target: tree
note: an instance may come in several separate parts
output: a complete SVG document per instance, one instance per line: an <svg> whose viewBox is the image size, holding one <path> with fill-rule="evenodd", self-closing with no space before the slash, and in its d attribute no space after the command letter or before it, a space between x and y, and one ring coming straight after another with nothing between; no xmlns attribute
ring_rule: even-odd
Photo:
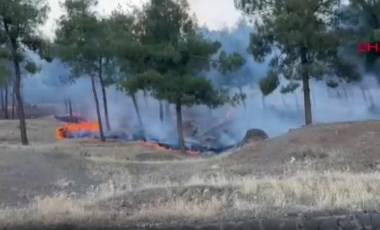
<svg viewBox="0 0 380 230"><path fill-rule="evenodd" d="M21 141L23 145L27 145L28 143L24 110L20 89L21 81L21 68L31 73L35 73L38 69L35 63L28 59L25 51L28 49L39 53L40 55L48 60L48 51L45 40L39 36L39 32L36 28L45 22L49 8L45 0L0 0L0 44L8 51L6 57L13 62L15 73L15 85L14 87L17 104L17 111L20 123L20 131Z"/></svg>
<svg viewBox="0 0 380 230"><path fill-rule="evenodd" d="M105 86L103 76L103 64L108 48L107 43L103 43L104 30L103 29L104 24L98 19L92 9L92 8L97 5L97 0L66 0L63 4L66 14L59 19L59 26L56 32L55 48L56 56L68 65L71 68L72 80L81 76L89 76L91 81L92 90L95 103L99 127L100 139L103 143L106 140L104 134L99 102L96 86L96 79L100 79L101 84L103 91L104 104L106 107ZM109 115L107 111L105 115Z"/></svg>
<svg viewBox="0 0 380 230"><path fill-rule="evenodd" d="M108 30L109 22L107 18L104 18L99 21L99 25L101 28L98 37L100 44L109 44L103 46L99 51L100 55L99 66L99 72L98 76L101 88L103 101L103 106L105 117L106 127L108 131L111 129L110 121L109 117L108 104L106 89L109 86L115 83L113 76L116 72L115 71L116 65L115 67L114 55L113 51L110 45L112 42L111 38L106 35L111 32Z"/></svg>
<svg viewBox="0 0 380 230"><path fill-rule="evenodd" d="M141 115L138 104L136 94L139 90L136 85L129 82L133 74L141 71L141 66L138 62L143 56L145 52L143 48L140 44L137 38L138 30L138 26L136 23L136 16L139 12L135 10L135 14L132 14L120 11L113 11L110 17L106 21L106 35L108 40L112 41L111 46L111 53L115 56L112 60L112 65L107 65L109 70L111 66L111 74L108 75L108 80L116 83L118 89L124 92L131 97L138 120L139 128L139 135L145 140L145 133ZM112 74L114 77L110 77Z"/></svg>
<svg viewBox="0 0 380 230"><path fill-rule="evenodd" d="M9 66L6 60L4 60L0 59L0 81L2 106L3 112L4 110L5 119L9 119L9 115L8 104L9 100L8 98L9 94L9 90L11 79L11 72L9 68Z"/></svg>
<svg viewBox="0 0 380 230"><path fill-rule="evenodd" d="M241 96L241 100L246 110L246 104L245 102L246 96L243 92L242 87L248 84L251 80L249 77L243 74L238 74L236 75L231 73L237 72L246 62L246 61L239 53L235 52L229 55L224 51L222 51L219 56L218 62L214 62L214 65L219 71L222 75L221 78L222 86L233 86L238 88Z"/></svg>
<svg viewBox="0 0 380 230"><path fill-rule="evenodd" d="M220 43L206 39L200 34L193 19L188 14L189 9L186 0L152 0L145 5L138 19L138 32L137 36L141 46L138 54L133 58L128 58L134 68L133 74L127 83L131 88L150 91L153 96L159 100L163 100L175 106L177 121L178 143L184 153L186 149L184 138L182 123L182 106L191 106L203 104L212 107L220 106L228 101L234 102L238 101L238 96L230 98L225 91L218 91L213 88L210 81L203 77L201 73L211 68L210 58L219 51L221 47Z"/></svg>
<svg viewBox="0 0 380 230"><path fill-rule="evenodd" d="M261 89L264 89L263 94L267 95L273 92L279 85L279 77L283 77L292 82L302 80L302 84L304 97L305 121L306 125L312 125L312 112L310 96L310 79L314 78L318 80L325 79L337 82L352 82L360 79L360 75L356 71L349 61L342 58L340 54L339 49L349 36L346 30L338 20L336 12L339 8L339 0L333 0L329 1L321 0L235 0L235 6L250 16L261 13L261 17L256 17L255 24L255 32L251 33L250 44L248 49L257 62L263 62L265 58L271 56L268 74L260 83Z"/></svg>

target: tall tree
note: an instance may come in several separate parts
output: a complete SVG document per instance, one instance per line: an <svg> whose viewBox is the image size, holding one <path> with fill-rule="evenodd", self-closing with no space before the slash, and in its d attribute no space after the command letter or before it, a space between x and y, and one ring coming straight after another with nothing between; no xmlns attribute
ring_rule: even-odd
<svg viewBox="0 0 380 230"><path fill-rule="evenodd" d="M99 61L99 73L98 75L101 88L103 103L104 114L105 116L106 127L108 131L111 129L109 115L108 104L106 88L107 86L106 80L105 80L103 75L104 61L102 57Z"/></svg>
<svg viewBox="0 0 380 230"><path fill-rule="evenodd" d="M11 90L12 100L12 107L11 118L14 119L15 119L15 105L16 107L15 103L16 105L15 92L15 81L14 78L11 84L12 92Z"/></svg>
<svg viewBox="0 0 380 230"><path fill-rule="evenodd" d="M15 73L15 95L17 103L17 111L20 123L20 131L21 141L23 145L27 145L28 143L24 110L20 87L21 85L21 70L23 69L32 73L36 72L38 69L35 64L26 56L26 49L39 52L43 57L47 57L45 42L40 35L39 31L36 29L45 22L49 8L45 0L0 0L0 44L3 44L8 50L8 58L13 62Z"/></svg>
<svg viewBox="0 0 380 230"><path fill-rule="evenodd" d="M238 88L244 108L247 109L246 103L245 102L246 96L243 92L243 87L249 84L251 80L248 75L242 74L232 74L239 70L246 62L239 53L235 52L229 55L226 52L222 51L217 62L214 62L214 66L216 66L219 70L219 72L224 76L221 76L221 86L234 87Z"/></svg>
<svg viewBox="0 0 380 230"><path fill-rule="evenodd" d="M6 62L1 60L0 61L0 83L2 98L2 104L4 112L4 117L5 119L9 119L9 111L8 107L9 97L9 91L11 79L11 70L10 72Z"/></svg>
<svg viewBox="0 0 380 230"><path fill-rule="evenodd" d="M113 77L116 73L115 68L116 70L115 61L115 57L110 45L113 42L111 37L106 35L110 34L109 27L109 18L102 18L99 22L100 29L98 38L100 44L108 44L101 47L103 48L99 50L99 57L100 55L99 64L99 71L98 76L102 94L103 106L105 118L106 127L108 131L111 129L109 114L107 95L106 88L111 85L115 83Z"/></svg>
<svg viewBox="0 0 380 230"><path fill-rule="evenodd" d="M133 84L128 84L133 74L139 72L141 67L138 62L143 56L145 52L138 41L137 37L138 31L136 20L137 11L132 14L120 11L113 11L111 15L106 22L106 34L108 40L112 41L111 46L111 53L115 56L112 61L112 65L106 65L109 67L113 68L112 72L113 78L108 78L117 83L116 84L118 89L124 92L131 97L138 120L139 130L139 136L145 139L145 133L138 102L136 95L139 89Z"/></svg>
<svg viewBox="0 0 380 230"><path fill-rule="evenodd" d="M2 109L4 113L4 118L7 119L9 118L8 101L9 101L8 98L9 92L8 94L9 89L10 77L10 73L9 69L8 69L5 61L1 59L0 60L0 79L1 97Z"/></svg>
<svg viewBox="0 0 380 230"><path fill-rule="evenodd" d="M182 115L182 107L203 104L213 107L221 105L230 100L225 91L218 91L213 88L210 81L201 76L202 71L208 71L211 67L210 58L220 50L222 44L204 38L197 29L196 24L189 14L189 7L187 1L183 0L152 0L145 5L138 19L139 30L137 36L141 46L142 47L136 59L129 59L134 65L139 67L129 83L139 89L150 91L156 99L166 101L175 106L177 120L178 144L184 153L186 149L183 132ZM237 97L233 97L234 101L236 101Z"/></svg>
<svg viewBox="0 0 380 230"><path fill-rule="evenodd" d="M360 75L356 71L356 70L348 61L341 58L339 49L347 38L345 29L341 28L342 24L337 21L336 13L339 8L340 0L235 0L235 6L247 14L256 18L255 23L255 32L251 33L249 49L256 61L263 62L266 57L271 57L268 74L261 82L260 85L264 95L270 94L280 85L278 80L281 76L291 81L301 80L303 89L304 98L305 120L306 125L312 125L312 109L310 95L310 78L327 79L337 83L342 81L349 82L360 79ZM260 16L256 15L261 12Z"/></svg>
<svg viewBox="0 0 380 230"><path fill-rule="evenodd" d="M56 38L55 42L56 46L56 55L71 68L72 78L74 79L81 76L89 76L91 81L92 90L95 103L99 127L100 139L103 143L106 139L104 135L102 119L99 100L96 86L97 78L102 80L104 53L108 46L103 43L103 25L96 15L93 9L97 4L97 0L66 0L62 5L66 14L61 17L56 32Z"/></svg>

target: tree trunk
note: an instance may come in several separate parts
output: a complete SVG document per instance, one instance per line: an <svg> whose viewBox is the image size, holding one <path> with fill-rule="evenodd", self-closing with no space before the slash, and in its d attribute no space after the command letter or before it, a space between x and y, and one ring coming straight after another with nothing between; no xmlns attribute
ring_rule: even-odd
<svg viewBox="0 0 380 230"><path fill-rule="evenodd" d="M347 88L344 86L343 85L343 90L344 96L346 100L349 100L349 96L347 92Z"/></svg>
<svg viewBox="0 0 380 230"><path fill-rule="evenodd" d="M312 108L316 108L317 104L317 99L315 95L314 91L310 90L310 94L312 99ZM310 88L310 83L309 85L309 90ZM309 79L310 81L310 78ZM311 113L312 115L312 112Z"/></svg>
<svg viewBox="0 0 380 230"><path fill-rule="evenodd" d="M342 98L341 94L338 88L336 92L337 94L337 98L340 99Z"/></svg>
<svg viewBox="0 0 380 230"><path fill-rule="evenodd" d="M72 117L73 117L73 113L72 104L71 98L68 98L68 102L69 116Z"/></svg>
<svg viewBox="0 0 380 230"><path fill-rule="evenodd" d="M266 109L265 96L262 96L262 104L264 111Z"/></svg>
<svg viewBox="0 0 380 230"><path fill-rule="evenodd" d="M375 104L371 91L368 92L368 96L369 102L371 107L375 107Z"/></svg>
<svg viewBox="0 0 380 230"><path fill-rule="evenodd" d="M144 99L146 107L147 105L148 107L148 103L147 98L148 96L146 91L144 89L143 91Z"/></svg>
<svg viewBox="0 0 380 230"><path fill-rule="evenodd" d="M305 123L307 126L312 125L312 111L310 93L309 77L308 73L305 71L303 71L302 75L303 87L304 95L304 99L305 119ZM301 53L301 63L302 65L306 65L307 63L307 59L306 54L307 50L306 48L302 48Z"/></svg>
<svg viewBox="0 0 380 230"><path fill-rule="evenodd" d="M159 114L161 123L165 122L164 121L164 114L163 107L163 103L160 99L159 102Z"/></svg>
<svg viewBox="0 0 380 230"><path fill-rule="evenodd" d="M4 89L2 86L0 89L0 95L1 105L1 109L4 113L5 112L5 108L4 97Z"/></svg>
<svg viewBox="0 0 380 230"><path fill-rule="evenodd" d="M92 89L95 102L97 115L99 128L100 140L101 142L105 142L106 140L104 135L102 122L99 103L97 92L96 90L95 79L95 78L92 74L91 77Z"/></svg>
<svg viewBox="0 0 380 230"><path fill-rule="evenodd" d="M171 113L170 108L170 104L167 102L165 102L165 117L164 115L165 119L165 122L169 122L170 120L170 116L171 118L170 114L171 116L170 111Z"/></svg>
<svg viewBox="0 0 380 230"><path fill-rule="evenodd" d="M15 85L13 81L12 90L12 119L15 119Z"/></svg>
<svg viewBox="0 0 380 230"><path fill-rule="evenodd" d="M245 99L242 98L242 102L245 110L247 110L246 102ZM239 88L239 93L242 94L243 94L243 91L241 86L237 87Z"/></svg>
<svg viewBox="0 0 380 230"><path fill-rule="evenodd" d="M363 98L367 105L368 103L368 98L367 100L366 89L365 91L364 87L360 87Z"/></svg>
<svg viewBox="0 0 380 230"><path fill-rule="evenodd" d="M25 116L21 94L20 88L21 84L21 75L19 62L17 58L15 46L14 44L13 53L14 53L13 57L13 61L16 75L15 84L15 92L17 112L19 120L20 132L20 134L22 145L26 145L30 144L28 142L26 126Z"/></svg>
<svg viewBox="0 0 380 230"><path fill-rule="evenodd" d="M129 95L131 96L134 106L137 116L139 125L139 135L140 133L145 141L146 136L145 138L145 133L143 124L141 116L138 105L136 97L136 95L132 93L132 94Z"/></svg>
<svg viewBox="0 0 380 230"><path fill-rule="evenodd" d="M64 99L65 110L65 114L68 114L69 113L68 108L68 101L66 96Z"/></svg>
<svg viewBox="0 0 380 230"><path fill-rule="evenodd" d="M175 108L176 108L177 127L178 135L178 143L181 150L181 152L186 153L186 149L185 144L183 131L182 116L181 104L179 103L177 103Z"/></svg>
<svg viewBox="0 0 380 230"><path fill-rule="evenodd" d="M102 68L103 66L102 59L100 59L99 64L100 68L99 69L99 78L102 92L103 104L105 117L106 123L106 127L107 131L111 130L110 122L109 117L108 104L106 90L102 72L103 72Z"/></svg>
<svg viewBox="0 0 380 230"><path fill-rule="evenodd" d="M8 98L9 92L9 86L10 85L6 84L4 92L5 93L4 98L5 115L5 119L9 119L8 100L9 102Z"/></svg>

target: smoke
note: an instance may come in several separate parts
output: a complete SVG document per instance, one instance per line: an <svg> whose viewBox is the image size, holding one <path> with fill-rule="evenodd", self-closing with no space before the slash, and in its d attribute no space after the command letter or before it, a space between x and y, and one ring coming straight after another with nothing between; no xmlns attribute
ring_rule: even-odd
<svg viewBox="0 0 380 230"><path fill-rule="evenodd" d="M267 63L259 64L255 62L247 51L249 43L249 34L254 30L247 22L241 21L239 25L233 29L228 31L209 31L204 28L204 32L209 38L219 40L223 45L223 49L229 52L238 52L243 55L247 62L239 72L225 76L215 72L210 72L211 79L215 86L227 84L236 89L236 86L242 86L247 96L246 109L241 105L237 107L225 106L219 110L221 114L231 110L235 117L233 124L230 128L236 137L243 137L246 131L251 128L259 128L264 130L272 137L280 135L286 132L290 129L298 128L304 124L303 96L302 88L300 88L293 94L283 95L278 90L269 96L263 98L257 84L261 77L263 77L267 69ZM357 84L348 84L342 85L337 89L329 89L323 81L311 81L312 108L315 123L322 123L374 119L380 116L377 109L380 104L376 100L379 96L380 91L376 80L376 76L365 74L362 82ZM225 78L235 79L235 81L225 81Z"/></svg>
<svg viewBox="0 0 380 230"><path fill-rule="evenodd" d="M204 106L189 108L184 108L184 120L197 120L200 130L205 131L217 124L217 121L223 121L233 120L226 128L226 132L221 132L219 139L226 144L232 144L242 139L248 129L255 128L263 129L271 138L285 133L290 129L301 127L304 123L303 100L302 88L298 89L294 94L284 95L277 91L263 99L257 83L267 70L267 63L260 64L255 62L247 50L249 42L249 34L253 30L248 23L242 22L231 30L217 31L202 30L207 37L220 41L223 45L223 49L228 52L239 52L246 58L247 62L239 72L224 76L212 70L208 75L216 87L223 85L229 86L232 92L238 92L240 86L247 96L246 103L246 108L242 105L234 107L227 105L212 111ZM336 89L328 89L324 82L312 81L311 86L313 116L315 123L335 122L351 120L362 120L378 118L380 113L377 111L379 94L378 86L374 76L366 75L362 83L355 85L343 85ZM73 85L62 82L69 77L69 69L59 61L47 63L32 56L42 67L42 71L33 76L25 76L23 80L23 95L26 103L39 105L50 104L57 104L57 113L64 113L64 97L70 97L73 103L74 112L95 120L96 114L90 79L86 77L79 78ZM137 98L144 125L149 135L165 140L176 140L176 126L175 115L172 105L170 109L169 120L165 123L160 123L159 112L159 103L155 98L145 97L141 91L137 96ZM138 125L136 113L131 98L124 93L119 91L114 87L108 87L107 92L111 125L114 130L134 130ZM102 102L101 89L97 87L99 101Z"/></svg>

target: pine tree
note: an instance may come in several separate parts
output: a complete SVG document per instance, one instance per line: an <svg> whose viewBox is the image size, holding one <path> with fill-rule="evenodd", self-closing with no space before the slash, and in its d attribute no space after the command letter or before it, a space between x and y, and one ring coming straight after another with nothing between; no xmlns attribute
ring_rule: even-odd
<svg viewBox="0 0 380 230"><path fill-rule="evenodd" d="M354 67L348 60L344 60L339 53L339 49L348 40L347 31L342 26L337 15L340 6L338 0L325 1L323 0L235 0L235 6L247 14L255 18L255 32L251 33L250 44L248 50L252 54L256 61L261 62L270 57L270 61L269 70L267 76L261 80L260 87L264 95L268 95L275 91L279 85L279 78L283 77L292 82L297 81L302 81L302 85L304 97L305 121L306 125L312 125L312 109L310 95L310 79L324 79L336 82L335 83L356 81L360 79L360 75L356 71ZM288 87L285 87L285 93Z"/></svg>
<svg viewBox="0 0 380 230"><path fill-rule="evenodd" d="M25 116L23 105L23 100L21 94L21 77L23 70L33 74L40 70L35 63L26 55L26 51L29 50L39 53L41 57L49 61L51 60L48 43L40 36L40 32L35 28L37 28L44 23L49 9L45 0L0 0L0 45L3 49L2 56L5 57L13 63L15 76L14 87L14 93L16 101L17 109L20 125L20 131L21 141L23 145L28 145L28 141L27 134Z"/></svg>
<svg viewBox="0 0 380 230"><path fill-rule="evenodd" d="M96 89L96 83L100 80L103 95L104 107L107 105L105 90L105 84L103 76L104 61L109 55L109 42L104 40L105 36L104 24L96 15L93 9L97 4L97 0L66 0L63 4L66 14L60 18L58 29L56 30L55 49L55 54L58 58L69 66L71 70L72 81L79 77L86 76L90 77L92 90L95 103L99 127L100 139L103 143L106 139L104 133L98 93ZM105 113L108 117L108 109L105 107ZM109 121L106 121L107 126L109 126Z"/></svg>
<svg viewBox="0 0 380 230"><path fill-rule="evenodd" d="M219 106L228 101L238 102L237 96L230 99L226 92L215 90L210 81L199 74L203 71L209 71L212 67L210 59L213 55L217 54L221 47L220 43L206 39L199 32L193 19L189 14L189 7L186 1L166 0L151 0L138 15L135 35L137 44L132 51L130 45L124 55L130 64L130 68L131 74L125 84L129 89L149 91L156 98L174 105L177 119L178 143L183 153L186 149L184 139L182 123L182 112L183 106L191 106L203 104L212 107ZM226 66L225 70L232 67Z"/></svg>

